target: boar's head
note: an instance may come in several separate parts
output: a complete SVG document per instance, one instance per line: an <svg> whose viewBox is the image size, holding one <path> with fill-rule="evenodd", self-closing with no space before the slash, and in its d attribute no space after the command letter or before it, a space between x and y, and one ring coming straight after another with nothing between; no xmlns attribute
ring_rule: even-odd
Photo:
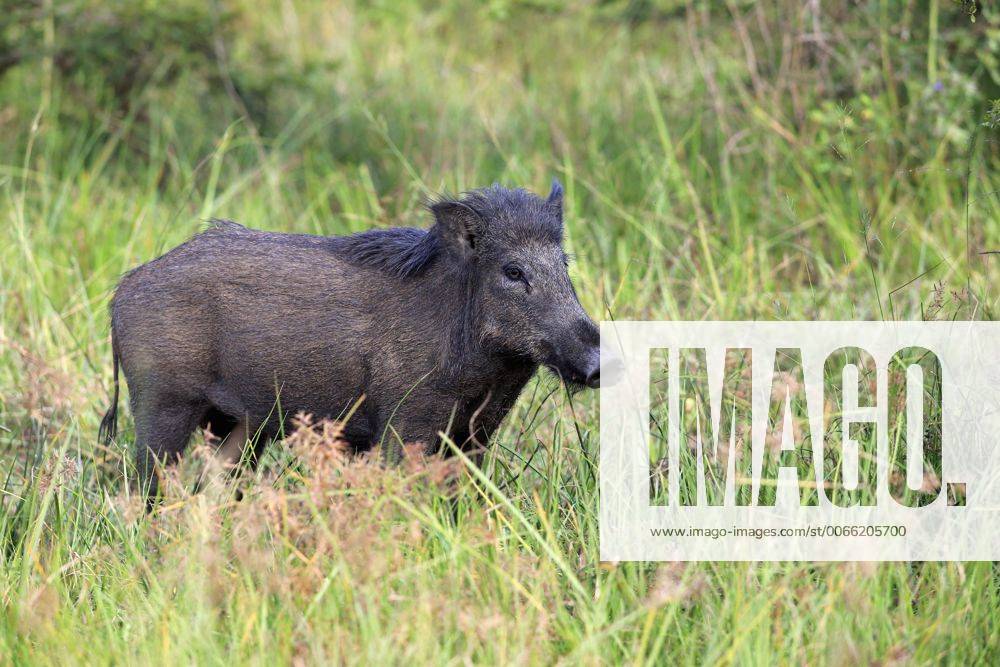
<svg viewBox="0 0 1000 667"><path fill-rule="evenodd" d="M563 188L556 180L547 198L543 199L521 189L511 190L496 185L468 193L457 199L444 199L431 204L436 223L433 233L437 234L448 261L461 269L467 284L467 334L479 349L528 359L546 367L571 384L597 387L600 381L600 340L598 328L581 306L568 273L568 260L563 248Z"/></svg>

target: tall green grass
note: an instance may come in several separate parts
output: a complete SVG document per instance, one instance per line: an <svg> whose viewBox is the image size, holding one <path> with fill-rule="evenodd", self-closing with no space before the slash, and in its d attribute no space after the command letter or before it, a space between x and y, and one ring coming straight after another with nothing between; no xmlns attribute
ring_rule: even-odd
<svg viewBox="0 0 1000 667"><path fill-rule="evenodd" d="M423 196L501 182L543 190L554 175L566 185L567 244L581 300L596 319L993 319L996 307L1000 242L996 131L981 125L989 96L1000 96L982 45L995 38L996 17L982 13L972 25L958 4L936 3L933 24L919 3L873 2L834 8L798 3L487 3L227 2L208 12L208 66L149 26L100 33L103 40L150 39L127 53L149 65L124 93L105 64L86 68L90 42L80 45L80 26L104 26L107 14L72 25L83 0L23 12L23 60L0 75L0 505L0 658L9 663L321 662L820 663L987 662L997 657L1000 584L993 564L888 563L879 565L599 563L597 547L597 405L593 393L568 394L549 376L533 381L506 424L482 470L413 459L396 471L327 456L336 438L313 428L276 447L240 503L227 487L193 495L184 470L160 511L146 517L128 490L130 422L110 450L97 443L97 423L110 395L107 301L119 274L188 238L209 216L229 217L258 228L334 234L387 225L427 225ZM114 1L107 6L138 21L155 7ZM69 44L77 60L55 57Z"/></svg>

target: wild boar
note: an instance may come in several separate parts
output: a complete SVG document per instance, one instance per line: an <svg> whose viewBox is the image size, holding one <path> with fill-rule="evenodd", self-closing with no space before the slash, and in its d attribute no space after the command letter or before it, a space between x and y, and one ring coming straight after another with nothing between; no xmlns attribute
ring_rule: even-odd
<svg viewBox="0 0 1000 667"><path fill-rule="evenodd" d="M257 231L220 219L190 240L123 276L110 303L115 397L101 424L102 437L109 440L116 434L120 367L130 388L138 475L151 495L157 494L156 464L176 461L197 427L208 427L225 441L220 450L237 457L249 436L256 436L253 454L281 433L283 417L302 411L319 417L342 418L357 404L346 423L345 438L356 450L415 441L436 449L441 431L462 448L477 449L488 441L540 365L574 385L599 385L599 331L580 304L568 274L563 244L563 188L555 180L547 198L496 185L429 204L435 223L428 229L388 228L335 237Z"/></svg>

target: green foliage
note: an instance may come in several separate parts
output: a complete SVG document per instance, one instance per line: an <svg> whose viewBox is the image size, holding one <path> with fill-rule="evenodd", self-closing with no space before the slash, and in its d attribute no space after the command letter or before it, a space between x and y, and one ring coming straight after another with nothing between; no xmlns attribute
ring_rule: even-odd
<svg viewBox="0 0 1000 667"><path fill-rule="evenodd" d="M31 68L44 59L50 60L63 76L84 86L108 86L120 101L125 102L138 90L151 83L155 75L159 84L169 82L181 71L191 71L203 76L214 60L212 39L217 27L224 28L227 17L215 18L206 4L186 1L166 4L152 1L116 0L97 2L90 0L72 0L48 9L43 3L20 3L15 10L15 20L6 23L4 41L9 58Z"/></svg>
<svg viewBox="0 0 1000 667"><path fill-rule="evenodd" d="M983 126L991 130L995 130L1000 129L1000 98L991 102L984 119Z"/></svg>
<svg viewBox="0 0 1000 667"><path fill-rule="evenodd" d="M194 92L205 110L236 99L240 113L245 113L257 124L267 125L274 101L291 91L309 92L310 78L328 64L311 60L293 63L269 41L239 33L244 13L253 9L187 0L166 3L153 0L66 0L47 7L45 2L17 2L11 15L0 24L0 73L16 68L28 73L48 66L57 71L69 103L60 110L67 121L79 121L109 105L111 109L127 113L140 98L178 87ZM236 43L245 54L234 59L228 51Z"/></svg>

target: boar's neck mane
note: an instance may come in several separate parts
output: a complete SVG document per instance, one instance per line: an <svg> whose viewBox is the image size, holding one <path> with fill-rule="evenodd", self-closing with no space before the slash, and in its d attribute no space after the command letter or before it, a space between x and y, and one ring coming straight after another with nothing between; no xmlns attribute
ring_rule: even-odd
<svg viewBox="0 0 1000 667"><path fill-rule="evenodd" d="M364 266L381 269L389 275L398 278L407 278L422 274L441 253L441 244L437 235L421 229L413 228L391 228L387 229L371 230L344 237L334 237L332 241L335 249L351 262Z"/></svg>
<svg viewBox="0 0 1000 667"><path fill-rule="evenodd" d="M349 261L358 265L377 269L394 278L402 280L413 279L427 275L433 270L442 274L433 287L449 284L464 286L460 312L451 317L447 328L451 330L443 337L440 367L448 376L457 377L473 367L472 360L480 357L478 339L474 329L477 307L473 265L449 261L443 243L436 229L426 230L415 228L389 228L362 232L348 236L332 238L333 248Z"/></svg>

